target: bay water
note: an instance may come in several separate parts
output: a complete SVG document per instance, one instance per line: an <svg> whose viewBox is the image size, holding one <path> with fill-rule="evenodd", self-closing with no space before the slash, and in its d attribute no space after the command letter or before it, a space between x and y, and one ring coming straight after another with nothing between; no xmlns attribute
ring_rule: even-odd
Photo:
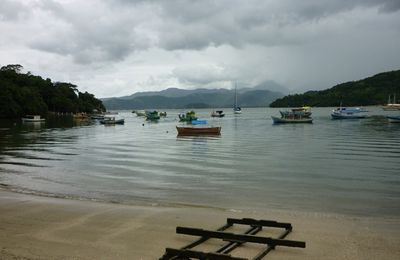
<svg viewBox="0 0 400 260"><path fill-rule="evenodd" d="M46 123L23 123L19 121L0 120L0 187L20 192L69 198L95 200L127 204L148 203L158 205L191 205L229 209L283 209L358 215L400 216L400 124L389 123L385 116L400 113L385 111L378 107L368 107L370 118L354 120L331 120L330 115L331 108L312 108L314 124L296 124L272 125L271 116L279 116L279 109L269 108L244 108L241 115L235 115L231 108L223 109L227 115L222 118L210 118L211 109L195 109L199 118L208 120L209 124L222 126L221 136L215 137L199 136L178 138L176 128L181 110L166 110L168 116L155 123L147 122L129 111L119 111L119 115L125 118L125 125L105 126L94 120L86 121L76 121L67 117L47 118Z"/></svg>

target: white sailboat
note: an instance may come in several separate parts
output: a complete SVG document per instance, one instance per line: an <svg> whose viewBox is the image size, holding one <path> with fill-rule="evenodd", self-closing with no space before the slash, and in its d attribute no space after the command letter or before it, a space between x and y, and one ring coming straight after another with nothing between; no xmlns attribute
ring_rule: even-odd
<svg viewBox="0 0 400 260"><path fill-rule="evenodd" d="M389 95L388 102L388 104L382 107L383 110L388 111L396 111L400 110L400 104L398 103L396 103L396 96L394 93L393 98L393 102L391 102L391 95Z"/></svg>
<svg viewBox="0 0 400 260"><path fill-rule="evenodd" d="M242 110L241 109L237 104L237 85L235 82L235 92L234 105L233 109L235 114L241 114Z"/></svg>

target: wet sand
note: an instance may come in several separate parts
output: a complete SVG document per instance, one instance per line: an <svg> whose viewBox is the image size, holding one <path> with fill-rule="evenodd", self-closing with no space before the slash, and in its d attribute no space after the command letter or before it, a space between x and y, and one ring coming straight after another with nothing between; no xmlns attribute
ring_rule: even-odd
<svg viewBox="0 0 400 260"><path fill-rule="evenodd" d="M292 223L294 230L286 239L305 241L307 245L305 249L278 247L268 255L266 259L294 259L298 260L309 259L400 259L400 218L380 218L358 217L308 212L298 212L275 210L264 211L256 210L237 210L191 207L136 206L52 198L21 194L0 190L0 259L158 259L164 252L166 247L181 247L193 240L193 237L175 234L176 225L209 229L216 229L225 223L227 217L242 218L268 219ZM251 258L261 247L248 244L232 255ZM218 242L210 241L209 247L215 246Z"/></svg>

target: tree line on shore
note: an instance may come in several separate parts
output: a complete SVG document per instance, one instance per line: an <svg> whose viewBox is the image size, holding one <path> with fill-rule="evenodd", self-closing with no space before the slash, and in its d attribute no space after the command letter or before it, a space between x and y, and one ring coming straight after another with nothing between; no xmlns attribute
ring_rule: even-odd
<svg viewBox="0 0 400 260"><path fill-rule="evenodd" d="M400 98L400 70L395 71L384 72L365 79L339 84L329 89L318 91L310 91L300 94L289 95L278 99L271 103L269 107L291 107L310 106L323 107L338 106L342 103L343 106L357 106L380 105L384 104L388 102L388 98L390 95L393 103L393 97L396 96L398 101Z"/></svg>
<svg viewBox="0 0 400 260"><path fill-rule="evenodd" d="M0 67L0 117L5 118L15 118L30 114L45 115L50 112L63 113L71 113L82 112L91 113L96 110L99 111L105 111L105 108L101 100L97 99L94 95L87 92L82 93L77 88L77 86L70 83L58 82L52 82L49 78L45 79L39 76L32 75L30 72L26 73L21 72L23 68L19 63Z"/></svg>

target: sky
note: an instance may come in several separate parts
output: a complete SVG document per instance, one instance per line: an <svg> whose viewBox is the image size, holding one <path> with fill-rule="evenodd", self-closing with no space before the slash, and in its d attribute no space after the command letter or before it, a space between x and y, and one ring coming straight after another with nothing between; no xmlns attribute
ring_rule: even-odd
<svg viewBox="0 0 400 260"><path fill-rule="evenodd" d="M272 81L289 89L291 93L301 93L307 90L326 89L340 83L364 78L382 72L400 69L400 0L212 0L0 0L0 66L19 64L24 67L24 71L56 81L67 82L77 85L81 92L87 91L99 98L125 96L141 91L155 91L173 87L186 89L203 88L233 88L235 81L238 88L254 86Z"/></svg>

